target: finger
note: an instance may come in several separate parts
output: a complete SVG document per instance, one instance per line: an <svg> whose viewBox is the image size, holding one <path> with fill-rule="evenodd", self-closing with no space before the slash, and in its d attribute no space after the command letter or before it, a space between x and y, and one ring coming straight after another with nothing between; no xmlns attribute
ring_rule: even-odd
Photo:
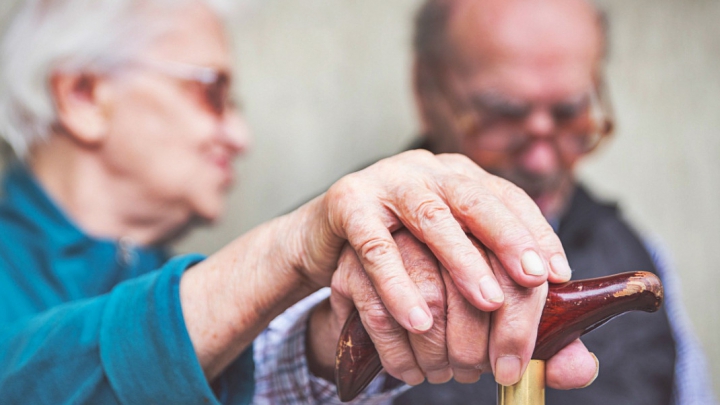
<svg viewBox="0 0 720 405"><path fill-rule="evenodd" d="M410 280L397 247L388 228L397 221L386 208L377 204L377 198L367 191L367 186L356 176L351 175L336 183L327 194L327 199L330 203L328 210L337 228L335 232L346 238L355 251L362 265L387 309L396 321L406 329L414 333L424 333L432 327L432 316L416 285Z"/></svg>
<svg viewBox="0 0 720 405"><path fill-rule="evenodd" d="M343 249L338 260L338 268L334 273L331 282L331 292L330 301L332 310L334 317L340 325L344 325L352 311L356 309L353 298L359 295L358 291L372 290L371 281L366 277L355 277L353 273L364 271L361 266L359 260L350 246L346 245Z"/></svg>
<svg viewBox="0 0 720 405"><path fill-rule="evenodd" d="M354 302L364 326L375 346L386 372L410 385L416 385L422 383L424 376L417 363L407 337L407 331L398 323L394 320L381 301L370 280L365 273L359 260L352 249L348 248L343 251L338 262L338 268L332 278L332 292L330 300L333 310L338 309L338 316L343 317L343 323L347 316L348 303Z"/></svg>
<svg viewBox="0 0 720 405"><path fill-rule="evenodd" d="M531 232L540 246L540 251L543 258L549 266L548 282L561 283L571 280L571 271L562 244L559 238L549 223L543 216L536 204L523 190L512 183L497 177L490 185L509 208L525 225Z"/></svg>
<svg viewBox="0 0 720 405"><path fill-rule="evenodd" d="M476 306L484 310L493 311L502 304L502 292L486 262L470 244L465 233L447 205L441 198L437 189L429 189L428 185L443 181L443 171L446 177L451 174L444 165L439 162L435 156L425 151L410 151L380 162L365 173L377 174L390 179L378 195L392 214L392 218L385 217L385 222L392 231L394 225L401 223L423 242L427 244L435 255L452 273L456 283L465 297ZM393 303L386 300L385 291L378 287L378 292L388 305L391 313L396 314ZM375 270L365 267L372 279L376 281ZM363 193L354 193L353 199L362 198ZM397 163L404 163L399 166L392 166ZM399 174L395 172L397 168L401 169ZM376 212L381 215L388 213ZM378 277L377 281L383 280Z"/></svg>
<svg viewBox="0 0 720 405"><path fill-rule="evenodd" d="M465 176L457 176L446 181L445 197L452 208L453 216L465 225L473 235L479 239L487 248L498 255L513 280L524 287L535 287L545 282L547 278L546 264L541 255L541 248L531 231L527 227L506 205L498 196L484 185L476 181L469 181ZM447 268L454 277L458 269Z"/></svg>
<svg viewBox="0 0 720 405"><path fill-rule="evenodd" d="M488 252L491 264L496 271L496 276L505 292L506 300L502 308L492 314L491 319L489 355L496 381L500 384L508 386L518 382L529 362L535 346L538 326L547 293L547 284L534 288L527 288L517 285L503 270L502 265L493 253Z"/></svg>
<svg viewBox="0 0 720 405"><path fill-rule="evenodd" d="M441 272L445 284L447 305L447 323L446 330L448 353L448 359L453 372L454 379L461 383L472 383L477 381L484 370L490 370L487 347L490 315L471 305L461 294L453 282L449 273L441 265Z"/></svg>
<svg viewBox="0 0 720 405"><path fill-rule="evenodd" d="M561 350L554 356L546 362L546 384L552 388L565 390L569 389L582 388L590 385L597 377L599 373L599 363L597 357L593 354L589 352L582 342L578 339Z"/></svg>
<svg viewBox="0 0 720 405"><path fill-rule="evenodd" d="M568 281L572 275L560 240L533 200L521 189L512 183L496 176L492 176L480 168L469 159L462 157L441 155L437 157L444 163L468 176L475 177L484 182L500 199L508 208L530 230L540 247L540 253L550 271L547 278L550 282L559 283ZM510 264L500 257L504 265L509 266Z"/></svg>
<svg viewBox="0 0 720 405"><path fill-rule="evenodd" d="M493 311L503 303L503 294L487 261L473 245L454 216L450 208L437 194L410 184L397 190L397 200L392 208L396 209L396 214L410 231L426 244L445 267L449 269L457 286L466 298L477 307L486 311Z"/></svg>
<svg viewBox="0 0 720 405"><path fill-rule="evenodd" d="M433 325L430 330L422 334L409 334L408 338L418 365L430 383L443 383L449 381L453 376L449 363L446 339L446 307L445 288L443 278L438 267L438 262L428 248L407 231L403 230L394 234L396 242L400 248L401 255L410 277L417 285L428 305L434 318Z"/></svg>

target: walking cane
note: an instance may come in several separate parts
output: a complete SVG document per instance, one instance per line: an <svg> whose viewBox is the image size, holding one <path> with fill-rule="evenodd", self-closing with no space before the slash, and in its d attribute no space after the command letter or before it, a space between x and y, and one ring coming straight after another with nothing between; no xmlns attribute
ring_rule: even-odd
<svg viewBox="0 0 720 405"><path fill-rule="evenodd" d="M572 341L602 325L617 316L629 311L640 310L647 312L656 312L662 303L663 289L659 277L647 272L630 272L600 278L569 282L550 286L538 329L537 339L532 359L520 381L512 386L498 386L497 405L545 405L545 362ZM362 325L359 315L356 311L346 320L337 348L335 375L339 398L344 402L354 399L382 369L379 356L369 336Z"/></svg>

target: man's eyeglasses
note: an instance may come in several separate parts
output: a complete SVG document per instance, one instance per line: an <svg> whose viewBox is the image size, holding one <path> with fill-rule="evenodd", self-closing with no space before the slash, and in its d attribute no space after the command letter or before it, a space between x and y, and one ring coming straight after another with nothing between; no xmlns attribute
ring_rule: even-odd
<svg viewBox="0 0 720 405"><path fill-rule="evenodd" d="M195 84L199 87L202 104L212 113L220 117L224 116L228 109L235 108L236 104L231 96L231 77L230 73L214 68L194 65L171 61L147 60L133 62L133 65L149 69L168 76Z"/></svg>
<svg viewBox="0 0 720 405"><path fill-rule="evenodd" d="M545 104L516 101L496 93L481 93L468 98L465 102L454 106L457 123L464 135L472 137L477 147L484 150L513 153L522 150L531 140L531 135L527 128L528 120L539 108L552 120L552 136L562 153L572 155L588 153L597 147L605 137L612 133L614 124L611 107L607 99L604 86L600 84L589 91L576 97L551 104Z"/></svg>

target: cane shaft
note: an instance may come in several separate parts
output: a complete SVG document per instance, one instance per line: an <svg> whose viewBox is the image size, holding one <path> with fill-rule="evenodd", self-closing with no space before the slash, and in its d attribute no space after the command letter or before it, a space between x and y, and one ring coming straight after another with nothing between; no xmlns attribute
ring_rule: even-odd
<svg viewBox="0 0 720 405"><path fill-rule="evenodd" d="M545 361L541 360L531 360L524 374L519 382L511 386L506 386L498 385L497 405L545 405Z"/></svg>

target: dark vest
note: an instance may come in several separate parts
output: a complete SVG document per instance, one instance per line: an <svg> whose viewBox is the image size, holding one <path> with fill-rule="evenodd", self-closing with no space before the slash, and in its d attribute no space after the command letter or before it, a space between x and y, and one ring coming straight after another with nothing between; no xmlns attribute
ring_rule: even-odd
<svg viewBox="0 0 720 405"><path fill-rule="evenodd" d="M581 338L588 349L598 357L600 364L600 374L591 386L583 389L563 391L549 389L545 392L547 405L661 405L671 403L675 356L675 347L666 312L662 310L653 314L634 312L622 316ZM626 271L643 270L656 272L653 262L640 239L630 227L622 220L616 207L595 202L581 186L575 191L569 210L561 220L558 233L573 270L573 279L593 278ZM453 381L442 385L423 384L408 391L393 402L397 405L446 404L496 405L496 387L492 375L486 374L475 384L460 384Z"/></svg>

